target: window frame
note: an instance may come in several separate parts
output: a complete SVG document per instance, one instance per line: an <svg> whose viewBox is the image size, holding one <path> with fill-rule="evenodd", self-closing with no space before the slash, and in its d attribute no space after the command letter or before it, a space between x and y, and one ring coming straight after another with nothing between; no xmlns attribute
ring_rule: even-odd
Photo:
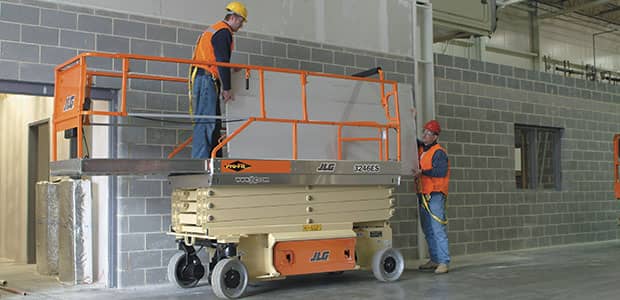
<svg viewBox="0 0 620 300"><path fill-rule="evenodd" d="M525 136L526 148L524 152L522 144L521 160L522 164L521 172L527 176L527 186L519 186L517 179L515 169L515 185L518 190L555 190L559 191L562 189L561 166L561 141L564 129L555 127L539 126L514 123L515 149L517 144L516 140L518 131L522 131ZM548 188L543 187L538 183L539 175L539 167L538 147L533 145L538 145L538 133L541 131L551 131L553 135L551 142L553 146L552 153L553 185L555 186ZM527 167L524 163L527 156Z"/></svg>

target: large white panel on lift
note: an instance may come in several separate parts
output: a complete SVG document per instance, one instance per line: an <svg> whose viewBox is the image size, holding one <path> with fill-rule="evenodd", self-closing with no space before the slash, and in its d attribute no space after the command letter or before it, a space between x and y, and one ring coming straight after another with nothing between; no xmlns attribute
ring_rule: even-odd
<svg viewBox="0 0 620 300"><path fill-rule="evenodd" d="M322 121L369 121L381 123L387 123L385 112L381 105L379 84L374 83L319 77L309 77L307 87L307 108L309 120ZM228 144L228 157L245 158L293 159L293 126L288 123L274 123L254 122ZM303 119L300 75L296 74L289 74L265 72L265 100L266 116L270 118ZM248 90L244 89L245 81L242 72L233 75L233 86L235 90L235 100L226 104L227 131L229 135L243 124L243 120L253 116L260 117L260 103L258 73L252 71ZM298 159L337 160L337 126L304 124L298 126ZM417 161L415 145L415 127L410 110L412 106L412 87L407 84L398 84L401 124L401 134L403 173L408 175ZM379 160L379 145L377 141L364 141L343 143L343 160ZM376 128L344 127L342 137L359 137L386 138ZM395 130L388 133L390 158L395 160L397 156L397 138ZM390 110L393 116L395 110L392 97L390 103ZM386 93L392 90L392 85L385 85Z"/></svg>

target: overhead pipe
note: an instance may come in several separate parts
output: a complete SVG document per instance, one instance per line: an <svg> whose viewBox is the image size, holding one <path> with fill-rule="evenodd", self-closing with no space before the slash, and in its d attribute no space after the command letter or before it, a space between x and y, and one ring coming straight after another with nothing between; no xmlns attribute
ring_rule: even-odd
<svg viewBox="0 0 620 300"><path fill-rule="evenodd" d="M578 71L571 68L571 64L569 60L566 60L562 61L562 67L558 66L555 66L555 71L559 71L564 73L564 76L568 77L568 76L573 74L584 75L584 72Z"/></svg>
<svg viewBox="0 0 620 300"><path fill-rule="evenodd" d="M611 73L612 72L606 71L605 72L601 72L601 80L607 80L614 83L619 82L620 82L620 77L613 77Z"/></svg>
<svg viewBox="0 0 620 300"><path fill-rule="evenodd" d="M555 18L556 17L578 11L579 10L597 6L610 2L612 0L597 0L595 1L588 2L581 4L575 5L559 11L542 15L539 16L539 19Z"/></svg>

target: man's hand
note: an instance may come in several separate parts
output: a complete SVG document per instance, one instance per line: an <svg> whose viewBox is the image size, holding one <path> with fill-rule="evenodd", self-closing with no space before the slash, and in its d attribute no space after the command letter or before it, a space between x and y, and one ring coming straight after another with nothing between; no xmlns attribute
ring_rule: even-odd
<svg viewBox="0 0 620 300"><path fill-rule="evenodd" d="M225 104L226 102L234 100L234 96L233 95L232 90L226 90L222 91L222 99L224 100Z"/></svg>
<svg viewBox="0 0 620 300"><path fill-rule="evenodd" d="M415 177L419 177L422 172L422 170L417 168L416 168L412 170L413 172L413 176Z"/></svg>

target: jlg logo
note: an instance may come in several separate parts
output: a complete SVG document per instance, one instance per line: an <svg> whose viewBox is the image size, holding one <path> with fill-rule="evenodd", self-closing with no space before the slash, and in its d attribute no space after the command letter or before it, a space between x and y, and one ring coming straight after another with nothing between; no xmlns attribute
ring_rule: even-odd
<svg viewBox="0 0 620 300"><path fill-rule="evenodd" d="M63 112L67 112L68 111L73 110L75 102L75 96L73 95L66 97L65 103L63 108Z"/></svg>
<svg viewBox="0 0 620 300"><path fill-rule="evenodd" d="M330 162L322 162L317 169L317 172L334 172L336 167L336 163Z"/></svg>
<svg viewBox="0 0 620 300"><path fill-rule="evenodd" d="M328 261L329 259L330 251L315 251L310 261L311 262L315 262Z"/></svg>

